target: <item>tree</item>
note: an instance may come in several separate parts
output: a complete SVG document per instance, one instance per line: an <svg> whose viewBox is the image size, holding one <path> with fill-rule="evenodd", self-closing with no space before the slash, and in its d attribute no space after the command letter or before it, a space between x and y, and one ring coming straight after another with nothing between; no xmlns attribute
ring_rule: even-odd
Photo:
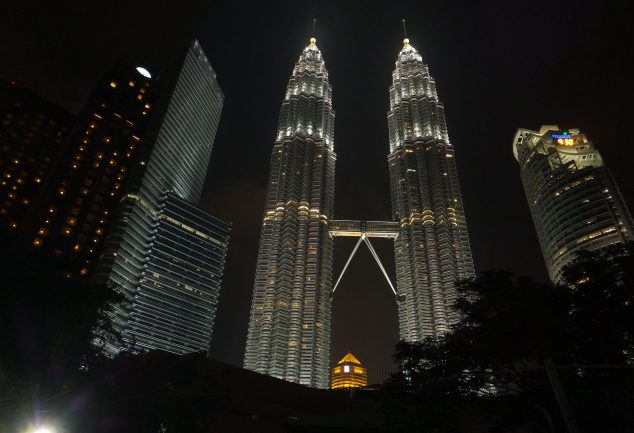
<svg viewBox="0 0 634 433"><path fill-rule="evenodd" d="M629 392L634 388L634 372L631 368L634 349L634 244L619 244L597 251L583 252L564 271L564 284L556 285L535 282L527 278L516 277L507 271L487 271L475 279L459 282L456 306L463 318L448 335L438 339L427 339L419 343L398 343L395 358L404 371L393 378L391 386L422 401L444 399L449 404L461 405L470 402L504 398L527 401L538 407L549 407L556 413L552 387L545 373L544 364L547 359L555 365L577 417L584 419L584 427L590 432L597 425L597 432L606 427L604 422L613 422L613 431L618 431L619 423L633 422L631 412L623 409L634 402Z"/></svg>
<svg viewBox="0 0 634 433"><path fill-rule="evenodd" d="M52 396L63 393L80 374L80 370L92 368L104 358L99 349L91 344L95 327L99 326L106 332L111 329L107 313L108 305L119 300L119 296L106 287L63 277L63 261L42 253L18 251L5 249L0 256L0 274L2 278L2 289L0 295L0 415L28 409L34 401L45 401Z"/></svg>

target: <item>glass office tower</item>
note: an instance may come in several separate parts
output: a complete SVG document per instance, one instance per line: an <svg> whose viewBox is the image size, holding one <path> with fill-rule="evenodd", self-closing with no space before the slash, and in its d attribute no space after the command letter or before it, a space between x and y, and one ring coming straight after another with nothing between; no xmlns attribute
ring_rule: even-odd
<svg viewBox="0 0 634 433"><path fill-rule="evenodd" d="M309 45L303 50L290 78L280 112L277 134L271 158L270 173L257 264L244 363L245 368L297 383L319 388L329 388L330 300L333 240L328 233L328 224L334 213L334 180L336 156L334 152L334 111L332 107L332 91L324 61L315 39L311 38Z"/></svg>
<svg viewBox="0 0 634 433"><path fill-rule="evenodd" d="M215 78L215 73L198 41L193 41L170 68L163 70L157 79L161 81L161 91L152 125L151 146L144 147L144 153L133 170L131 184L122 198L117 221L106 243L97 273L97 281L110 285L125 296L125 301L115 307L112 319L117 330L122 334L123 344L100 335L97 344L104 344L107 353L114 354L133 345L132 351L156 348L178 353L208 349L209 341L201 337L205 333L210 336L221 275L217 264L223 263L226 250L228 227L214 218L194 209L200 198L223 104L223 95ZM193 260L185 266L190 257L201 256L202 264ZM199 238L189 238L186 233L192 233ZM178 227L184 230L175 234ZM171 253L166 252L169 244Z"/></svg>
<svg viewBox="0 0 634 433"><path fill-rule="evenodd" d="M582 250L595 250L614 243L634 240L633 234L634 224L630 213L610 172L604 164L600 154L589 139L577 129L561 130L557 125L544 125L537 131L518 129L513 140L513 153L519 164L523 184L549 274L553 282L561 282L563 267L573 261L576 253Z"/></svg>
<svg viewBox="0 0 634 433"><path fill-rule="evenodd" d="M419 341L426 337L440 336L460 319L452 307L457 295L455 288L456 280L473 277L474 270L455 159L455 149L449 140L443 106L438 97L435 83L417 50L405 38L402 50L398 55L390 89L390 109L388 113L390 152L388 157L390 178L393 219L400 224L399 236L394 240L397 281L400 337L407 341Z"/></svg>

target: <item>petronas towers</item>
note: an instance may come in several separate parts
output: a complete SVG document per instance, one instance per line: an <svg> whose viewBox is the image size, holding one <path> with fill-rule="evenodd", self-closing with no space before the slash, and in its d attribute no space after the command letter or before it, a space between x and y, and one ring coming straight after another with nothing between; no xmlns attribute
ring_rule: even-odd
<svg viewBox="0 0 634 433"><path fill-rule="evenodd" d="M337 235L358 236L372 248L367 237L378 236L394 239L400 336L406 341L420 341L423 337L442 335L459 319L451 307L456 295L454 285L456 280L473 276L474 272L453 149L448 137L443 107L438 99L434 82L420 56L406 38L397 59L390 94L390 108L388 115L390 152L388 156L393 214L393 222L334 221L334 183L336 155L334 151L334 111L332 105L332 90L323 58L312 37L309 44L302 52L292 72L280 112L277 134L272 154L245 355L245 367L254 371L317 388L328 388L333 241Z"/></svg>
<svg viewBox="0 0 634 433"><path fill-rule="evenodd" d="M261 235L248 333L245 360L246 368L290 381L320 388L328 388L330 329L330 297L333 241L328 232L328 224L334 213L334 180L336 156L334 152L334 111L332 107L332 92L323 58L313 37L294 67L280 112L277 135L271 158L270 174Z"/></svg>
<svg viewBox="0 0 634 433"><path fill-rule="evenodd" d="M403 47L397 58L390 94L390 110L388 114L390 153L388 157L389 165L393 219L400 224L399 236L395 240L395 254L398 294L405 297L399 303L399 327L401 339L408 341L418 341L427 336L436 336L446 332L459 319L451 307L456 297L454 281L474 276L474 271L453 148L449 141L443 106L438 99L435 83L420 55L405 38Z"/></svg>

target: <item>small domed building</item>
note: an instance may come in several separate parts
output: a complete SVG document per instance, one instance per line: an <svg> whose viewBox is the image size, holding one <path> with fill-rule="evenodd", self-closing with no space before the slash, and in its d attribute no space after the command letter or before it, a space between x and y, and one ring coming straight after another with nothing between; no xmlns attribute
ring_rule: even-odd
<svg viewBox="0 0 634 433"><path fill-rule="evenodd" d="M367 386L367 371L356 357L349 351L337 364L336 366L332 368L331 383L331 389L340 389L359 388Z"/></svg>

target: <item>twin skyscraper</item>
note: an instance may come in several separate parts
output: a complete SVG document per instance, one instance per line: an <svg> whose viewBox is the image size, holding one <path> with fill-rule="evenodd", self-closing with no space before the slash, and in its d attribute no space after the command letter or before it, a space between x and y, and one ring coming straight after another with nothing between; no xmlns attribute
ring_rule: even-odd
<svg viewBox="0 0 634 433"><path fill-rule="evenodd" d="M456 167L454 149L449 140L442 103L438 99L435 83L417 50L405 39L398 55L390 89L389 130L389 165L393 222L334 220L335 160L332 91L324 61L315 39L311 38L294 67L280 111L276 140L273 148L249 325L244 366L248 369L312 387L325 388L329 386L330 337L333 241L336 236L357 236L366 242L379 263L368 237L386 237L394 240L397 277L396 300L398 304L400 336L405 341L421 341L424 337L442 335L459 319L451 306L456 298L454 281L475 276Z"/></svg>

